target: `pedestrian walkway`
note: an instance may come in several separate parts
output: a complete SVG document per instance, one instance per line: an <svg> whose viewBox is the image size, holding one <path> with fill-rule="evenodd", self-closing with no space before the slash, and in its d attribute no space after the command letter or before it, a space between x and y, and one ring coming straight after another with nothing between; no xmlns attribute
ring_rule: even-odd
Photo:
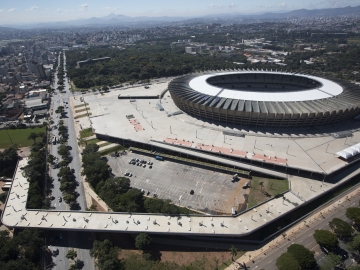
<svg viewBox="0 0 360 270"><path fill-rule="evenodd" d="M85 196L85 201L88 208L92 205L93 200L95 200L102 208L106 210L110 209L110 208L94 191L90 186L88 182L85 181L85 177L83 175L81 178L83 184ZM80 122L75 122L74 124L76 137L80 138L80 129L81 131L80 125L84 125L84 124L80 124ZM80 102L79 101L74 99L75 98L70 98L69 101L71 108L74 113L75 109L74 106L80 104ZM96 139L96 135L92 135L83 139L87 141L92 139ZM79 149L79 153L83 152L83 148L80 144ZM88 122L90 122L88 118L86 118ZM86 122L85 125L87 125L88 124ZM81 156L80 158L80 163L81 161ZM91 124L89 123L88 123L89 126ZM76 103L78 104L74 104L74 102Z"/></svg>

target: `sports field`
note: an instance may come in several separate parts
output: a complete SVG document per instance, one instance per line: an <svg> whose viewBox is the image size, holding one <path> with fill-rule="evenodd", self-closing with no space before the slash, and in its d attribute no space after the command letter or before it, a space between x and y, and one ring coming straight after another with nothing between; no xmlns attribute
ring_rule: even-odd
<svg viewBox="0 0 360 270"><path fill-rule="evenodd" d="M26 147L29 146L33 144L33 140L29 140L27 139L30 133L35 132L33 133L45 132L47 132L46 131L45 127L34 127L36 128L18 129L14 129L0 130L0 149L4 149L9 147L13 144L16 144L18 148L22 147ZM37 138L38 141L41 138Z"/></svg>

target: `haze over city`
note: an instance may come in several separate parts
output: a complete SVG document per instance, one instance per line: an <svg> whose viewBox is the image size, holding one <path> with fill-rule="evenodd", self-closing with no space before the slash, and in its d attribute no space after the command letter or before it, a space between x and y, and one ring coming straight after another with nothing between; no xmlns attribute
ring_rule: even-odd
<svg viewBox="0 0 360 270"><path fill-rule="evenodd" d="M186 18L214 14L229 14L233 13L248 14L267 12L281 12L299 9L314 9L333 8L349 6L355 6L360 4L360 0L306 0L302 1L292 0L273 0L233 1L211 0L213 1L201 0L194 1L188 0L177 1L154 0L117 1L113 0L97 1L93 0L87 1L72 0L54 1L36 0L32 1L22 0L17 1L1 1L0 6L0 24L5 25L13 25L25 23L34 23L52 21L63 21L84 18L99 17L108 15L112 13L135 17L140 16L147 16L151 17L164 16L173 16Z"/></svg>

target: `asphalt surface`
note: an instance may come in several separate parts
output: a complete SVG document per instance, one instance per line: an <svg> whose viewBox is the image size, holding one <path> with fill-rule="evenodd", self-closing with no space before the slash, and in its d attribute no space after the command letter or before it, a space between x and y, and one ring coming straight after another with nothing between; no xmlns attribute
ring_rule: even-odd
<svg viewBox="0 0 360 270"><path fill-rule="evenodd" d="M60 116L57 117L55 112L58 106L64 106L64 117L62 119L67 127L69 136L67 145L71 147L70 153L72 157L72 161L69 165L70 168L75 170L75 180L80 184L76 187L76 191L79 195L77 199L79 206L79 210L86 210L85 195L80 173L81 165L80 156L78 148L73 116L70 108L69 107L69 98L72 95L67 78L64 78L64 87L65 93L60 93L57 89L52 97L53 118L54 124L51 126L58 125L59 120L61 120ZM71 262L65 256L70 248L74 247L77 252L77 258L84 262L84 266L83 269L95 269L95 265L93 259L90 257L89 250L92 246L92 240L91 244L84 246L80 243L87 243L91 240L88 239L84 242L83 235L73 232L62 232L62 239L60 239L60 233L55 232L51 232L50 242L46 245L51 245L59 249L59 254L52 259L55 265L52 269L69 269ZM55 198L51 203L51 207L57 210L70 210L69 206L64 201L60 202L58 201L58 197L62 197L62 193L60 190L60 182L57 175L60 169L52 169L50 166L50 176L54 179L53 184L52 194ZM50 153L58 158L58 163L61 159L57 152L59 146L58 142L56 145L50 144ZM56 70L53 88L57 88L57 72ZM57 137L59 137L57 129L54 129L50 132ZM64 64L64 68L66 71L66 64ZM66 61L66 55L63 60Z"/></svg>
<svg viewBox="0 0 360 270"><path fill-rule="evenodd" d="M259 257L253 258L255 263L251 263L246 265L248 268L241 267L238 269L268 269L266 270L278 269L276 266L276 260L282 253L286 252L288 247L292 244L300 244L315 252L315 259L319 265L323 264L326 260L326 254L321 250L319 245L316 242L313 236L315 230L324 229L328 231L329 227L328 223L334 218L339 218L350 223L350 220L345 215L346 208L351 207L358 206L360 196L358 193L357 195L343 203L332 208L331 212L324 213L323 217L313 218L311 219L311 223L306 226L304 222L302 222L302 228L293 234L287 235L285 239L277 242L274 240L271 244L273 245L271 249L267 251ZM347 253L345 244L339 239L339 246L347 256L343 257L347 267L351 265L352 261ZM244 262L248 260L248 258L244 258Z"/></svg>
<svg viewBox="0 0 360 270"><path fill-rule="evenodd" d="M139 189L143 189L145 193L153 197L155 193L160 199L169 199L176 204L207 213L212 214L222 213L231 214L231 208L235 205L245 202L245 196L249 193L249 189L243 189L242 186L249 180L232 181L233 175L219 172L206 168L201 168L173 162L167 160L161 161L157 160L153 157L132 153L118 157L114 157L108 156L108 163L111 167L114 175L124 177L125 172L129 172L133 174L129 179L131 180L131 186ZM129 162L133 158L153 162L152 169L147 163L146 167L129 164ZM189 194L192 189L194 194Z"/></svg>

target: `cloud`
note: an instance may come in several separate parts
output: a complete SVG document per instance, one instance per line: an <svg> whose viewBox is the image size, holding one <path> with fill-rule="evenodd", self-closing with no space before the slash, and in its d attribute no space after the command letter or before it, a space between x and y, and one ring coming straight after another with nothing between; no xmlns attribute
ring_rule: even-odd
<svg viewBox="0 0 360 270"><path fill-rule="evenodd" d="M210 8L216 8L220 9L227 8L236 8L237 6L237 4L233 3L228 4L220 5L210 4Z"/></svg>
<svg viewBox="0 0 360 270"><path fill-rule="evenodd" d="M118 6L114 7L104 7L103 9L109 12L112 12L120 10L120 7Z"/></svg>
<svg viewBox="0 0 360 270"><path fill-rule="evenodd" d="M56 9L58 13L61 13L61 8L58 8Z"/></svg>
<svg viewBox="0 0 360 270"><path fill-rule="evenodd" d="M72 13L76 12L76 10L66 10L66 13Z"/></svg>
<svg viewBox="0 0 360 270"><path fill-rule="evenodd" d="M30 11L40 8L36 6L33 6L25 10L28 11Z"/></svg>
<svg viewBox="0 0 360 270"><path fill-rule="evenodd" d="M14 8L12 8L7 11L11 13L12 12L14 12L18 9Z"/></svg>
<svg viewBox="0 0 360 270"><path fill-rule="evenodd" d="M287 8L287 4L283 2L284 3L280 3L279 6L282 8Z"/></svg>
<svg viewBox="0 0 360 270"><path fill-rule="evenodd" d="M89 7L89 4L86 3L84 4L79 5L79 10L82 11L87 11Z"/></svg>
<svg viewBox="0 0 360 270"><path fill-rule="evenodd" d="M0 9L0 12L4 12L4 9Z"/></svg>

